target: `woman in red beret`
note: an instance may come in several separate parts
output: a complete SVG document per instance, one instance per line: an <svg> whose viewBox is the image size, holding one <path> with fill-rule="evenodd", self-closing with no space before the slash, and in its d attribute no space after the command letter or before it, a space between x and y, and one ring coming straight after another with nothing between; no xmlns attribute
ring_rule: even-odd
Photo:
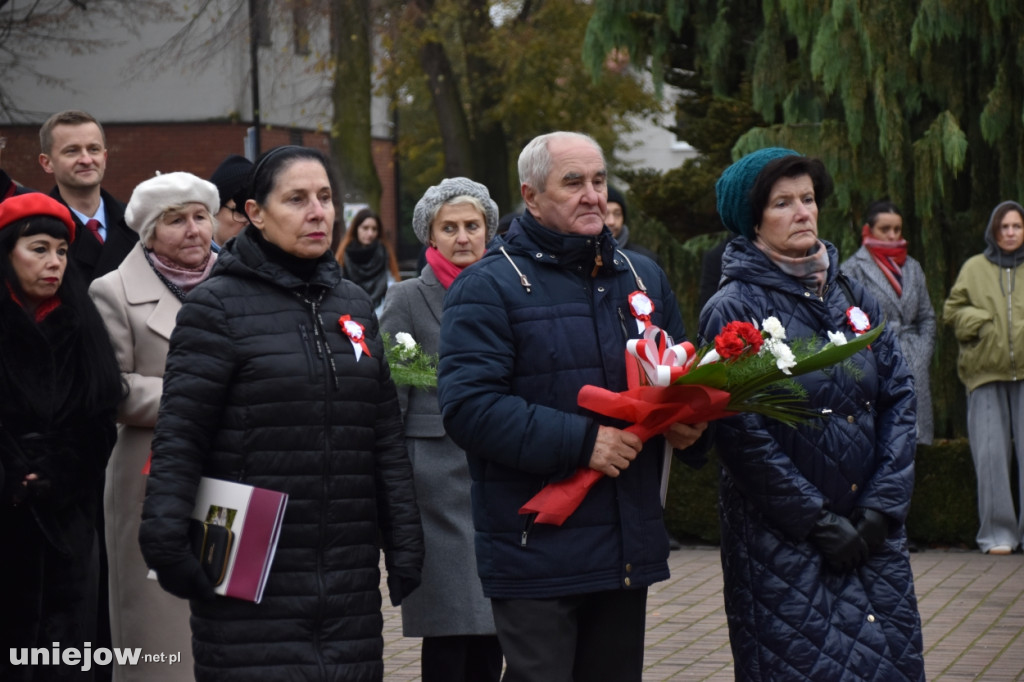
<svg viewBox="0 0 1024 682"><path fill-rule="evenodd" d="M0 474L0 552L4 580L0 589L0 640L11 653L0 658L0 680L92 679L92 655L84 649L94 640L99 550L95 526L98 485L116 437L115 414L123 390L113 348L98 312L87 295L85 281L73 272L66 254L75 236L75 225L67 208L45 195L36 193L11 197L0 203ZM50 652L49 666L30 665L30 649L42 647ZM62 656L67 649L77 649L81 656ZM62 651L58 661L52 661L54 648Z"/></svg>

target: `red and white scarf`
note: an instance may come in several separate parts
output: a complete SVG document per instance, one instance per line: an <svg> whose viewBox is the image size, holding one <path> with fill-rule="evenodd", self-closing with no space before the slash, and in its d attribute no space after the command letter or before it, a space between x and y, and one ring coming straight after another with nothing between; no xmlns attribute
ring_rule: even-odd
<svg viewBox="0 0 1024 682"><path fill-rule="evenodd" d="M862 229L862 244L867 250L890 283L898 296L902 297L902 266L906 263L907 253L907 244L905 240L891 241L884 241L871 237L870 226L865 224Z"/></svg>

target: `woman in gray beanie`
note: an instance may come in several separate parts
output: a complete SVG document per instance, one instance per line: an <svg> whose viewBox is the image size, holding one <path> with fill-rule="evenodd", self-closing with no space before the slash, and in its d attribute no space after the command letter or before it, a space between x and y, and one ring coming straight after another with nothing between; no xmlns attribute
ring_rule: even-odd
<svg viewBox="0 0 1024 682"><path fill-rule="evenodd" d="M118 437L105 474L104 512L109 572L110 621L113 646L131 649L180 652L182 659L174 666L156 662L141 662L135 666L114 666L113 680L174 680L192 672L192 653L188 603L164 591L157 582L148 578L138 539L147 476L142 473L148 462L161 395L169 340L185 295L208 276L218 255L210 250L216 213L220 205L217 186L188 172L171 172L145 180L134 189L125 213L126 223L141 236L137 244L117 269L94 281L89 291L108 329L128 392L118 411Z"/></svg>
<svg viewBox="0 0 1024 682"><path fill-rule="evenodd" d="M401 603L404 636L423 638L421 662L423 682L498 682L503 660L488 599L484 598L477 571L473 542L474 532L469 492L471 485L466 456L445 433L435 388L427 390L399 385L399 397L405 420L406 443L413 466L415 487L423 525L426 551L421 586ZM426 353L437 354L444 295L459 272L479 260L497 229L498 209L484 185L456 176L428 189L414 208L413 231L426 247L427 264L419 277L392 285L385 297L380 329L395 338L401 331L410 334Z"/></svg>
<svg viewBox="0 0 1024 682"><path fill-rule="evenodd" d="M904 525L912 493L916 426L914 384L894 334L888 327L874 343L848 360L854 369L839 367L793 377L806 391L808 407L820 416L792 427L750 412L717 421L715 439L721 465L719 490L725 603L737 680L867 680L886 682L924 679L921 630ZM753 321L759 325L772 316L783 324L786 343L808 343L817 348L840 336L849 339L884 321L880 306L861 284L840 274L836 248L818 237L818 207L829 194L832 182L821 162L788 149L768 148L747 155L725 170L716 185L719 214L727 228L739 236L728 243L722 258L723 285L701 311L700 337L711 340L731 321Z"/></svg>

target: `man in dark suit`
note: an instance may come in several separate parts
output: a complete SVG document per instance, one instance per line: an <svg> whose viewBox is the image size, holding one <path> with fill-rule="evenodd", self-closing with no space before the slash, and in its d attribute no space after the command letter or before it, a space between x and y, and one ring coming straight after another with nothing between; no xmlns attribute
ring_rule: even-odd
<svg viewBox="0 0 1024 682"><path fill-rule="evenodd" d="M138 235L124 223L124 205L101 188L107 161L107 151L105 137L102 127L94 117L84 111L68 110L53 114L40 129L40 164L45 172L54 176L56 185L49 195L68 206L76 223L76 238L70 248L70 258L75 261L80 272L90 281L117 268L138 240Z"/></svg>

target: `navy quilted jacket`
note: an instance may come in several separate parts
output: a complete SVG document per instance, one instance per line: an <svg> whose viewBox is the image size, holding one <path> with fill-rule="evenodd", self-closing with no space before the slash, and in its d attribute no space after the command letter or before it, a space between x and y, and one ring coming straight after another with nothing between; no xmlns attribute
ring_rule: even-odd
<svg viewBox="0 0 1024 682"><path fill-rule="evenodd" d="M839 367L798 377L819 417L794 429L749 412L718 422L716 441L721 463L720 510L726 607L737 680L870 680L881 682L924 679L920 623L903 525L912 495L915 440L915 401L911 376L892 333L887 329L875 343L851 358L860 375ZM777 317L787 331L787 340L815 337L824 345L828 331L840 331L853 338L845 313L856 302L876 325L881 322L880 307L858 282L849 279L850 298L836 280L839 258L830 244L828 283L823 299L807 291L799 282L782 272L746 238L730 242L723 259L723 278L729 280L703 309L700 322L701 338L712 339L728 321ZM831 572L807 535L822 508L847 516L857 507L876 509L894 521L890 535L865 566L845 575Z"/></svg>
<svg viewBox="0 0 1024 682"><path fill-rule="evenodd" d="M647 257L629 253L633 271L606 230L600 237L565 235L548 230L526 214L477 262L457 277L446 296L440 343L439 397L447 432L467 452L473 483L472 494L478 566L485 595L494 598L544 598L644 586L668 578L668 546L658 494L664 439L653 437L622 476L600 480L562 527L533 523L533 515L520 515L517 510L547 483L565 478L588 464L599 424L624 425L579 409L576 394L585 383L620 391L626 388L624 355L626 339L639 337L627 300L641 279L654 303L653 322L681 341L686 335L677 304L664 273ZM597 250L601 251L603 264L593 276Z"/></svg>

